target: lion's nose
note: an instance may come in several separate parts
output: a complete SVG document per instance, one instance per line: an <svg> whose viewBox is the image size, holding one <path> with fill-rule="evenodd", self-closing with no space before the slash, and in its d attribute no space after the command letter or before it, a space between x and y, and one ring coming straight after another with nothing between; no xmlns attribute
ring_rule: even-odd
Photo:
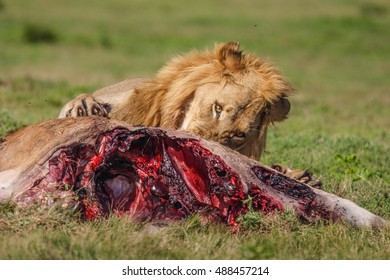
<svg viewBox="0 0 390 280"><path fill-rule="evenodd" d="M226 134L225 138L222 143L223 143L223 145L233 148L242 143L247 135L245 132L239 131L234 131L236 132L231 132Z"/></svg>
<svg viewBox="0 0 390 280"><path fill-rule="evenodd" d="M232 139L230 138L224 140L224 145L228 146L229 148L232 144Z"/></svg>

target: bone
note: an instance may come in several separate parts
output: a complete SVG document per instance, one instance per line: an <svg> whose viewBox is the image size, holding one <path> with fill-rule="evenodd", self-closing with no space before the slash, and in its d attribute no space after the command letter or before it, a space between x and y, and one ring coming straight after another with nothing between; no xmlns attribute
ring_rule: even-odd
<svg viewBox="0 0 390 280"><path fill-rule="evenodd" d="M198 137L185 132L148 127L132 127L127 124L103 118L93 117L51 120L24 128L5 137L0 143L0 202L12 201L21 206L29 205L33 203L51 204L58 200L62 205L77 205L85 219L95 219L108 216L113 213L120 215L128 215L138 220L161 221L171 221L184 219L195 213L199 213L208 220L226 223L234 228L239 226L238 218L251 210L262 212L266 215L275 215L290 208L300 219L310 222L317 220L343 221L357 227L379 228L388 226L387 221L360 207L351 201L312 187L287 177L275 170L216 143Z"/></svg>

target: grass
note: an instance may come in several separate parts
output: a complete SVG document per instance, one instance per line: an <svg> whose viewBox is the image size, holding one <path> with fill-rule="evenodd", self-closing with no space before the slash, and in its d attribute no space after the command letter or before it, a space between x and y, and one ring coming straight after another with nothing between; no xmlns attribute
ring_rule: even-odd
<svg viewBox="0 0 390 280"><path fill-rule="evenodd" d="M234 0L222 2L202 0L191 6L186 2L174 1L102 1L54 1L0 0L0 138L8 131L46 119L56 117L64 103L81 92L88 92L128 77L153 75L171 56L196 48L201 49L213 47L214 42L235 40L240 42L244 49L271 59L280 67L298 91L291 99L292 107L289 119L270 130L267 151L262 161L267 164L278 162L297 168L308 168L323 181L325 190L352 200L390 221L390 147L390 102L388 74L390 70L390 5L386 0L281 1ZM151 232L148 225L135 223L125 218L114 217L96 222L81 222L77 214L57 209L19 209L9 204L0 206L0 259L390 259L390 230L354 229L339 223L302 224L289 213L273 218L254 215L244 217L242 231L233 233L223 225L203 225L199 217L193 217L187 221L170 225L156 232Z"/></svg>
<svg viewBox="0 0 390 280"><path fill-rule="evenodd" d="M30 209L21 211L10 208L0 210L1 221L0 228L1 259L303 259L387 259L390 253L388 242L389 230L375 231L364 229L354 229L342 224L332 224L318 223L314 225L303 225L292 216L288 214L273 218L257 217L260 222L255 226L248 226L237 234L222 225L204 225L199 217L195 216L184 222L176 223L153 232L147 224L137 224L128 219L115 217L97 222L80 222L75 214L64 213L64 211L49 209L44 210Z"/></svg>

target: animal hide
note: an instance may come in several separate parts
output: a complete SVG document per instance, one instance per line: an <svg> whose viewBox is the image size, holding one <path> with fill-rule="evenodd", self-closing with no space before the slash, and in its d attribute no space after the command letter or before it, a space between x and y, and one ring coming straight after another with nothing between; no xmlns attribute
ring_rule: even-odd
<svg viewBox="0 0 390 280"><path fill-rule="evenodd" d="M0 141L0 202L11 200L22 206L34 203L52 204L57 201L65 205L78 207L86 219L94 219L107 216L111 213L126 214L138 220L181 220L197 212L208 220L224 222L234 227L238 225L237 219L251 209L269 215L291 208L298 217L309 222L317 219L334 220L342 220L354 226L381 227L387 225L386 221L350 201L294 180L258 162L231 150L219 144L184 132L147 127L132 127L124 123L102 118L88 117L84 118L69 118L52 120L28 127L11 134Z"/></svg>

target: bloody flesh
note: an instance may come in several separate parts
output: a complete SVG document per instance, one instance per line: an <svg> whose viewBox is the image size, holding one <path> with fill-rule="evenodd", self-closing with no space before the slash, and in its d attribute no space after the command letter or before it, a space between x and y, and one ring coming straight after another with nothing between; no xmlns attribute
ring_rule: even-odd
<svg viewBox="0 0 390 280"><path fill-rule="evenodd" d="M227 165L221 157L215 155L201 145L197 139L187 139L167 137L163 131L152 131L145 129L131 131L124 129L116 129L103 134L99 137L95 145L82 145L63 150L55 157L49 161L49 172L47 179L50 185L71 186L82 208L86 218L93 219L114 212L119 214L127 213L140 220L152 219L175 220L183 219L194 213L201 213L211 219L226 222L231 225L237 225L236 218L246 212L249 207L242 202L252 195L253 209L267 214L277 210L284 210L283 204L277 199L273 198L254 186L250 192L246 192L238 174ZM37 196L34 186L20 197L20 201Z"/></svg>
<svg viewBox="0 0 390 280"><path fill-rule="evenodd" d="M311 221L318 219L335 220L344 220L356 226L382 227L387 225L386 221L350 201L314 188L287 177L274 170L218 144L183 132L153 128L135 128L106 119L96 118L82 118L83 122L76 119L51 120L22 130L5 138L0 147L3 156L0 160L0 202L11 199L20 205L35 203L51 204L56 201L79 208L86 219L94 219L107 216L112 213L129 215L139 220L181 220L195 213L199 213L208 220L223 222L236 227L238 218L252 209L267 215L291 208L302 220ZM30 135L38 132L58 135L52 138L42 138L37 145L25 152L23 139L27 142ZM5 159L13 157L13 153L26 154L19 165L10 163Z"/></svg>

